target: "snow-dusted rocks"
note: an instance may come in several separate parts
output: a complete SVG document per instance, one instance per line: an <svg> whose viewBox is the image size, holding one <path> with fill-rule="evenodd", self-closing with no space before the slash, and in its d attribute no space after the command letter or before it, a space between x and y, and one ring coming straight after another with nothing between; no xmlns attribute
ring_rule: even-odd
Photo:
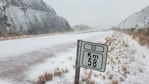
<svg viewBox="0 0 149 84"><path fill-rule="evenodd" d="M131 15L119 24L119 27L124 29L133 28L139 28L143 27L141 28L148 27L149 27L149 6L147 7L146 7L143 9Z"/></svg>
<svg viewBox="0 0 149 84"><path fill-rule="evenodd" d="M71 28L68 22L64 18L57 15L53 8L47 5L42 1L44 0L0 0L0 31L15 32L22 32L28 34L37 34L53 32L59 32L70 31L71 29Z"/></svg>

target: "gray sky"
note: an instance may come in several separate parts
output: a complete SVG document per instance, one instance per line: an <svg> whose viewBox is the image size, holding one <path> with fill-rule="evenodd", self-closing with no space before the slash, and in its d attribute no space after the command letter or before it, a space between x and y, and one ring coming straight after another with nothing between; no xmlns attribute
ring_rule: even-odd
<svg viewBox="0 0 149 84"><path fill-rule="evenodd" d="M53 7L57 13L57 14L66 18L72 26L78 24L86 24L91 26L108 27L119 24L119 23L132 13L142 9L143 8L149 5L149 0L44 0Z"/></svg>

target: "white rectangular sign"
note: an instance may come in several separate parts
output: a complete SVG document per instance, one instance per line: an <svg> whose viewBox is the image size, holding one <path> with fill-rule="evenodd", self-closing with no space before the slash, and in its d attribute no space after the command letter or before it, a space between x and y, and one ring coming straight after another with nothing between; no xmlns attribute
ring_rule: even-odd
<svg viewBox="0 0 149 84"><path fill-rule="evenodd" d="M94 43L80 40L78 42L78 48L77 52L78 54L78 58L77 60L79 61L77 65L80 65L78 66L82 67L95 70L103 72L105 71L107 58L108 47L109 46L98 43Z"/></svg>

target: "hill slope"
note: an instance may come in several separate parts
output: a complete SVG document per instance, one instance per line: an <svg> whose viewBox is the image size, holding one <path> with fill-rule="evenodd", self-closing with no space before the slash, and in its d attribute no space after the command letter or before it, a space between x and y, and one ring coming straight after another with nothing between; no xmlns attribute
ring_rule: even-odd
<svg viewBox="0 0 149 84"><path fill-rule="evenodd" d="M143 27L143 28L145 27L149 27L149 6L147 7L146 7L143 9L131 15L119 24L119 27L122 28L138 28Z"/></svg>
<svg viewBox="0 0 149 84"><path fill-rule="evenodd" d="M44 3L43 0L0 0L0 31L3 32L22 32L28 34L37 34L53 32L59 32L70 31L71 29L71 28L68 22L64 18L57 15L54 9Z"/></svg>

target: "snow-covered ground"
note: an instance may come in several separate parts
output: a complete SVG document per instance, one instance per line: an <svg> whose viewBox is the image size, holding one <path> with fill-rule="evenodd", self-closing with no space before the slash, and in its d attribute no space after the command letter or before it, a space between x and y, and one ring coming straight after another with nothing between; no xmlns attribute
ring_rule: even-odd
<svg viewBox="0 0 149 84"><path fill-rule="evenodd" d="M80 77L81 84L120 84L148 84L149 82L149 73L148 69L149 65L148 62L149 58L148 55L149 55L148 51L149 49L147 49L141 46L134 40L129 36L127 35L116 32L114 32L111 36L105 39L105 38L98 40L100 43L104 43L108 45L109 45L109 49L107 65L106 72L103 72L105 73L90 70L81 68L81 72ZM49 73L53 74L53 79L45 84L73 84L74 82L75 71L76 47L75 48L69 49L69 50L65 52L59 53L54 57L48 59L43 63L33 67L27 72L28 76L30 79L35 81L39 80L39 77L44 75L45 73ZM58 71L62 73L60 76L58 76L54 74ZM68 71L66 72L62 72L66 70Z"/></svg>
<svg viewBox="0 0 149 84"><path fill-rule="evenodd" d="M99 38L104 38L109 36L113 33L110 31L106 32L78 32L63 34L52 35L48 36L32 38L19 39L3 41L0 41L0 59L1 57L0 64L0 78L3 79L7 78L22 81L22 80L24 77L24 71L27 71L29 67L33 66L44 61L46 59L56 55L59 53L68 49L75 46L78 39L80 39L88 41L96 41L98 37Z"/></svg>
<svg viewBox="0 0 149 84"><path fill-rule="evenodd" d="M25 79L27 79L28 83L16 83L10 82L10 84L27 84L30 82L37 82L39 79L44 80L50 79L45 83L48 84L73 84L74 82L75 70L76 48L76 41L79 39L94 42L104 43L108 45L110 47L109 48L106 71L104 72L100 72L92 70L81 68L80 80L81 84L117 84L148 84L149 82L149 61L148 63L149 57L149 49L146 48L139 45L137 41L133 39L129 36L118 32L104 31L102 32L96 32L78 33L64 34L47 36L45 37L31 38L15 40L5 41L0 42L0 51L4 51L0 53L1 59L2 59L6 58L3 56L12 57L16 57L16 55L19 55L36 51L37 52L42 52L42 51L47 49L48 52L51 53L47 48L49 47L53 49L52 47L56 47L56 49L54 49L54 56L46 58L47 59L42 62L38 63L28 67L30 69L28 69L23 72L25 75ZM47 76L52 76L52 79L48 77L42 76L46 74L45 73L49 75ZM64 51L59 52L55 51L58 49L63 49ZM64 46L68 44L71 44L67 46L69 47L61 47L62 45ZM8 82L2 84L9 84L8 79L7 81ZM44 52L43 52L42 54L48 54ZM20 53L15 53L18 51ZM7 54L7 50L8 48L8 52ZM5 82L5 80L1 81ZM9 80L13 80L13 77L12 79ZM26 59L25 56L24 59ZM3 47L4 49L1 48Z"/></svg>

